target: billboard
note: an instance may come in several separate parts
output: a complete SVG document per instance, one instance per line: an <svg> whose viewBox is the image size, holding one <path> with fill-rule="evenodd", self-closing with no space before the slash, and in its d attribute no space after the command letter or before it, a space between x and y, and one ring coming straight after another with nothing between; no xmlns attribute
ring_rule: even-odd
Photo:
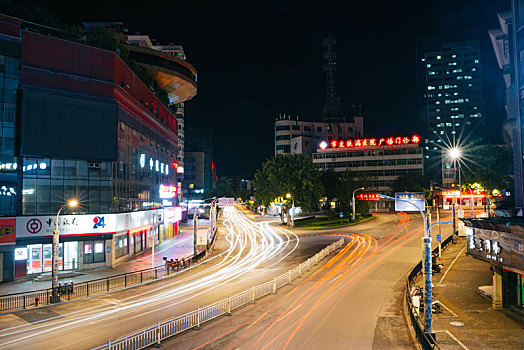
<svg viewBox="0 0 524 350"><path fill-rule="evenodd" d="M3 218L1 219L0 220L0 244L3 243L15 243L16 241L16 218Z"/></svg>
<svg viewBox="0 0 524 350"><path fill-rule="evenodd" d="M403 192L399 193L395 193L395 211L418 211L419 209L423 211L425 210L425 198L423 192Z"/></svg>

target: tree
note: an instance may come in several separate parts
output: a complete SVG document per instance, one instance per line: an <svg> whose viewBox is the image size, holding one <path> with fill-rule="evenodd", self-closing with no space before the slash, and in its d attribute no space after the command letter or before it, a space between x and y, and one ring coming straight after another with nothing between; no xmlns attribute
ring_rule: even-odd
<svg viewBox="0 0 524 350"><path fill-rule="evenodd" d="M339 178L336 186L336 190L335 195L338 200L339 204L339 208L343 211L349 212L351 209L353 194L355 190L362 187L366 188L370 186L369 181L365 177L355 178L355 174L348 170L346 170ZM356 207L354 210L362 215L367 215L369 211L369 205L368 201L360 201L355 198L355 203Z"/></svg>
<svg viewBox="0 0 524 350"><path fill-rule="evenodd" d="M256 191L256 197L260 200L263 205L267 206L277 198L282 197L285 199L286 194L289 193L294 197L295 206L300 206L306 211L316 209L318 201L323 191L321 179L321 174L313 165L311 157L302 155L276 155L275 157L268 159L263 163L262 168L257 171L254 178L253 184ZM286 203L291 206L291 200L287 200Z"/></svg>
<svg viewBox="0 0 524 350"><path fill-rule="evenodd" d="M327 202L330 203L336 196L337 191L337 187L339 183L339 174L335 173L333 169L329 169L326 171L321 172L321 180L323 185L324 191L324 195L327 199Z"/></svg>
<svg viewBox="0 0 524 350"><path fill-rule="evenodd" d="M220 180L217 180L213 188L208 192L207 196L210 197L218 197L216 198L225 197L235 197L235 193L233 189L231 187L228 182L218 179Z"/></svg>
<svg viewBox="0 0 524 350"><path fill-rule="evenodd" d="M429 190L430 180L426 176L419 174L407 174L405 175L399 176L397 180L393 184L392 188L394 192L420 192Z"/></svg>
<svg viewBox="0 0 524 350"><path fill-rule="evenodd" d="M463 155L464 160L461 164L461 181L463 184L472 183L478 183L491 192L495 188L507 188L510 184L509 171L511 160L509 148L505 145L483 145L471 149Z"/></svg>

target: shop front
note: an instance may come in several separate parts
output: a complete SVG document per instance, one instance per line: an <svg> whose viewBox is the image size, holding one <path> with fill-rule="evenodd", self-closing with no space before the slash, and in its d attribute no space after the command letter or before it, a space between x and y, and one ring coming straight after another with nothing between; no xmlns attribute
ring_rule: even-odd
<svg viewBox="0 0 524 350"><path fill-rule="evenodd" d="M93 215L63 215L59 217L58 227L60 236L58 265L60 270L73 270L87 267L97 267L106 266L106 262L111 260L111 249L106 249L106 245L111 243L116 227L116 214L95 214ZM52 264L52 231L55 225L55 216L34 216L32 217L17 217L16 224L17 236L15 254L15 277L21 277L31 274L50 272Z"/></svg>
<svg viewBox="0 0 524 350"><path fill-rule="evenodd" d="M15 248L16 238L16 218L1 218L0 221L0 282L12 281L13 277L14 264L13 253Z"/></svg>
<svg viewBox="0 0 524 350"><path fill-rule="evenodd" d="M493 273L493 307L506 309L524 321L524 220L520 218L496 218L492 219L462 219L466 225L467 249L467 255L484 260L490 263L490 268Z"/></svg>

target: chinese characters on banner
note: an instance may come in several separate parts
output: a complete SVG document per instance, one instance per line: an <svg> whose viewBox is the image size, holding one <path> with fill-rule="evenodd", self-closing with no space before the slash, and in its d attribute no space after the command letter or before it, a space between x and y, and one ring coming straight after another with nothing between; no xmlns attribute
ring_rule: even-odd
<svg viewBox="0 0 524 350"><path fill-rule="evenodd" d="M419 135L412 135L411 137L404 136L404 137L399 136L395 137L379 138L349 139L350 140L331 140L328 145L333 149L355 148L368 147L382 147L399 145L418 144L422 141ZM323 149L327 148L328 144L324 140L320 144L320 148Z"/></svg>
<svg viewBox="0 0 524 350"><path fill-rule="evenodd" d="M380 199L378 193L361 193L357 195L358 200L373 201L377 201Z"/></svg>
<svg viewBox="0 0 524 350"><path fill-rule="evenodd" d="M16 218L11 218L7 219L0 219L0 243L15 243L16 241Z"/></svg>

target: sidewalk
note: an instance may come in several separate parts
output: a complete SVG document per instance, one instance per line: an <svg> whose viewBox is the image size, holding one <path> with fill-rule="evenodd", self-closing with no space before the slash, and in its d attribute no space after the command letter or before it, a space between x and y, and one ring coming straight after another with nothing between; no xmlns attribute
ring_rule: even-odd
<svg viewBox="0 0 524 350"><path fill-rule="evenodd" d="M126 273L150 268L152 267L151 256L151 249L149 249L112 268L101 268L90 271L73 271L74 276L69 272L59 274L59 279L79 283L109 277ZM155 246L155 254L154 258L155 266L163 266L164 262L163 257L179 259L193 255L193 228L191 224L180 225L180 233L171 239ZM51 288L51 283L49 279L36 282L29 281L17 282L12 282L0 284L0 295L19 293ZM208 229L203 220L199 224L199 230Z"/></svg>
<svg viewBox="0 0 524 350"><path fill-rule="evenodd" d="M443 259L444 267L440 273L433 274L433 294L440 302L443 310L442 314L433 314L433 329L436 334L437 342L441 349L517 349L522 348L524 341L524 327L506 316L502 310L493 310L491 301L481 295L478 287L492 285L492 275L489 269L489 263L465 255L466 245L466 237L459 237L458 244L451 244L443 253ZM416 284L422 285L421 277L417 277Z"/></svg>

